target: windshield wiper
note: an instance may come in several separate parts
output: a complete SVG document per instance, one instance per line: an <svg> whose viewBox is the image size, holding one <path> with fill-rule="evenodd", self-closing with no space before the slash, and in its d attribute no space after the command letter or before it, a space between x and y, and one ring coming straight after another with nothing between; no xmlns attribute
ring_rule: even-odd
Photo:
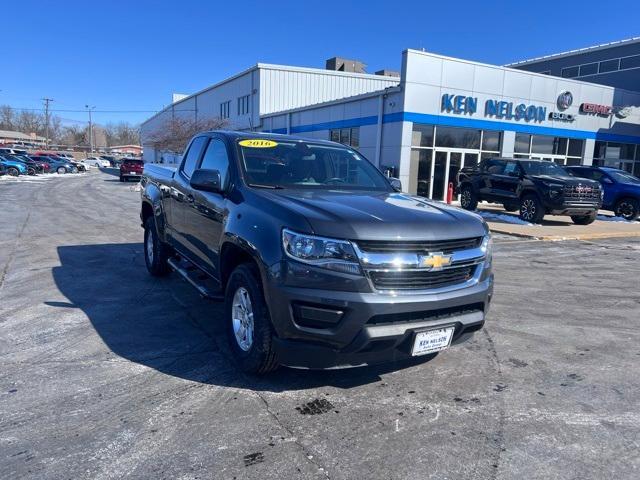
<svg viewBox="0 0 640 480"><path fill-rule="evenodd" d="M267 185L250 183L248 185L251 187L263 188L274 189L284 189L284 187L279 185Z"/></svg>

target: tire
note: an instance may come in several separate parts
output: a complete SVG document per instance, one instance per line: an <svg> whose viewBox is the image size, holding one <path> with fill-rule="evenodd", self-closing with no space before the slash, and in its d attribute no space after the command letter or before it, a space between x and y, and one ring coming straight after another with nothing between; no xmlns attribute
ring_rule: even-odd
<svg viewBox="0 0 640 480"><path fill-rule="evenodd" d="M18 177L20 174L19 170L17 168L13 167L9 167L7 170L7 174L11 176Z"/></svg>
<svg viewBox="0 0 640 480"><path fill-rule="evenodd" d="M57 170L56 170L58 174L65 174L67 173L65 168L63 167L58 167Z"/></svg>
<svg viewBox="0 0 640 480"><path fill-rule="evenodd" d="M145 221L144 228L144 252L145 262L148 270L151 275L159 277L164 276L171 272L168 264L168 260L170 256L170 248L159 239L156 228L155 219L152 215Z"/></svg>
<svg viewBox="0 0 640 480"><path fill-rule="evenodd" d="M536 224L541 223L545 213L542 203L536 194L527 194L521 198L519 210L519 216L521 220Z"/></svg>
<svg viewBox="0 0 640 480"><path fill-rule="evenodd" d="M120 181L120 182L124 182L125 181L123 177L121 176L119 177Z"/></svg>
<svg viewBox="0 0 640 480"><path fill-rule="evenodd" d="M572 221L576 224L579 225L588 225L594 222L596 218L597 214L595 211L587 215L573 216L571 216Z"/></svg>
<svg viewBox="0 0 640 480"><path fill-rule="evenodd" d="M28 175L33 176L37 175L36 174L36 172L34 168L29 168L28 171Z"/></svg>
<svg viewBox="0 0 640 480"><path fill-rule="evenodd" d="M519 205L516 203L505 202L503 205L504 210L508 212L514 212L519 210Z"/></svg>
<svg viewBox="0 0 640 480"><path fill-rule="evenodd" d="M227 284L225 294L225 327L232 356L239 369L246 373L262 374L275 370L279 365L273 343L273 331L269 312L264 297L258 269L254 264L246 263L238 266L232 273ZM245 317L243 312L248 310L251 314ZM243 324L244 319L250 324Z"/></svg>
<svg viewBox="0 0 640 480"><path fill-rule="evenodd" d="M478 199L477 195L471 185L466 184L462 186L460 199L461 207L466 210L474 211L477 209Z"/></svg>
<svg viewBox="0 0 640 480"><path fill-rule="evenodd" d="M636 220L640 214L640 203L637 199L629 198L622 198L616 202L614 209L615 215L624 218L625 220L632 221Z"/></svg>

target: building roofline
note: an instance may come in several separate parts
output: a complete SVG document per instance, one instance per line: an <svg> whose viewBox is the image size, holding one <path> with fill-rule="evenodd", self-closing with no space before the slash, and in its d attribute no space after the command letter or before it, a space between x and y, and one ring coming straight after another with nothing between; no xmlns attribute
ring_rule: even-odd
<svg viewBox="0 0 640 480"><path fill-rule="evenodd" d="M547 55L510 63L504 65L508 67L527 65L538 63L544 61L551 60L571 56L578 54L586 53L629 44L640 43L640 37L631 37L631 38L610 42L593 46L585 47L571 50L554 54Z"/></svg>

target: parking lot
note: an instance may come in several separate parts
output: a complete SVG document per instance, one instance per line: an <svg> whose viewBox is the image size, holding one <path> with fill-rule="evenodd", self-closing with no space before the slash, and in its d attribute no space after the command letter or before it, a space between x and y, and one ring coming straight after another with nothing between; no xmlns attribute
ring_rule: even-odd
<svg viewBox="0 0 640 480"><path fill-rule="evenodd" d="M207 302L175 275L160 279L150 277L145 269L139 216L140 196L133 183L120 183L115 169L36 182L3 182L0 191L0 478L97 478L207 479L211 478L450 479L634 479L640 477L640 335L638 331L640 304L640 237L547 242L497 234L494 267L497 285L488 322L472 341L445 351L430 361L326 371L281 369L263 378L240 375L227 358L219 304Z"/></svg>

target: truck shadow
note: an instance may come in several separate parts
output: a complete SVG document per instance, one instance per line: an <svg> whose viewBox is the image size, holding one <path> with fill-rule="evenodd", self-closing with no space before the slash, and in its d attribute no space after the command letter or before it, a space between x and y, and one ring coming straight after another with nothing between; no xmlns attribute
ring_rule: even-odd
<svg viewBox="0 0 640 480"><path fill-rule="evenodd" d="M77 308L83 311L106 346L115 354L128 360L172 376L203 383L262 391L299 390L329 385L345 389L379 381L382 374L423 363L429 359L424 358L380 366L321 371L313 371L284 368L264 377L257 377L241 374L229 360L222 321L223 305L203 300L193 289L174 274L162 279L151 277L145 269L142 243L119 244L78 245L57 247L61 266L53 267L52 274L57 286L69 302L46 302L51 306L59 308Z"/></svg>

